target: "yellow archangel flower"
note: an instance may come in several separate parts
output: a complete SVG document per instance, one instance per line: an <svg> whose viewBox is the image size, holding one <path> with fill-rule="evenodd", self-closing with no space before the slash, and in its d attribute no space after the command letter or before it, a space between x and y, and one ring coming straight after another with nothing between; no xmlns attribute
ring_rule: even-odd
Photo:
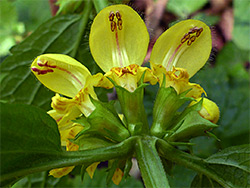
<svg viewBox="0 0 250 188"><path fill-rule="evenodd" d="M173 26L162 34L158 39L153 47L150 60L152 69L155 75L159 78L160 84L162 84L164 74L166 78L166 83L165 87L172 86L178 92L176 93L181 93L189 89L193 89L187 94L188 97L199 98L203 92L206 94L201 85L189 83L189 78L193 76L196 72L202 68L208 59L211 51L212 45L211 36L211 32L208 26L202 22L197 20L186 20L178 23Z"/></svg>
<svg viewBox="0 0 250 188"><path fill-rule="evenodd" d="M74 120L82 114L89 116L95 109L95 107L90 100L90 96L95 99L97 99L93 86L98 85L100 81L105 79L99 74L95 76L92 76L86 67L81 64L81 63L66 55L56 54L46 54L37 57L33 62L31 66L31 69L41 83L42 83L51 90L57 93L52 99L51 105L53 109L48 112L57 122L60 133L62 146L66 146L66 151L74 151L78 150L78 146L70 142L68 139L73 139L83 128L82 126L72 122ZM51 170L49 174L55 177L60 177L67 174L73 170L74 166ZM87 167L87 172L92 176L95 169L97 165L95 163L88 168ZM58 94L66 96L67 97L63 97Z"/></svg>
<svg viewBox="0 0 250 188"><path fill-rule="evenodd" d="M141 67L142 64L146 55L149 42L149 35L145 23L135 11L131 7L124 5L113 5L102 10L95 18L91 27L89 42L91 52L96 62L104 72L106 72L105 76L109 77L119 85L127 89L128 91L133 92L137 87L137 83L140 79L143 73L146 71L144 78L144 82L151 82L151 84L157 84L157 79L149 68Z"/></svg>
<svg viewBox="0 0 250 188"><path fill-rule="evenodd" d="M210 54L211 48L211 33L209 27L201 21L195 20L188 20L179 22L162 34L156 42L153 48L150 60L152 71L145 67L141 67L147 52L149 41L149 34L145 24L139 15L131 8L125 5L113 5L102 10L95 18L92 25L89 39L90 49L93 56L98 65L106 72L105 76L109 77L114 80L117 84L132 92L136 89L138 80L141 78L142 73L146 71L144 81L154 84L158 81L162 83L164 73L166 77L166 87L173 86L178 93L191 89L187 96L191 96L198 99L205 91L197 84L193 84L189 83L189 78L193 76L206 62Z"/></svg>
<svg viewBox="0 0 250 188"><path fill-rule="evenodd" d="M91 52L95 61L106 74L99 74L92 76L86 67L79 62L66 55L54 54L45 54L38 57L34 60L31 66L32 71L41 83L51 90L57 93L52 99L52 110L48 112L57 122L61 136L62 145L66 146L67 150L78 150L77 146L70 145L68 139L72 138L84 128L71 121L83 114L87 117L96 109L90 100L90 96L97 100L97 97L94 91L94 87L100 87L111 88L113 86L106 77L110 78L119 85L132 92L137 88L137 83L145 71L144 82L150 82L151 84L162 83L164 75L166 79L166 87L172 86L179 93L189 89L193 89L187 95L197 98L205 91L197 84L193 84L189 83L189 78L195 74L206 62L209 56L211 49L211 36L210 29L203 22L195 20L188 20L179 22L162 34L156 42L153 48L150 61L152 70L145 67L141 67L147 52L149 41L149 35L145 24L138 14L131 7L124 5L114 5L105 8L96 16L91 27L89 42ZM70 167L51 171L52 176L59 177L68 173L74 168ZM97 165L93 163L91 169L95 169Z"/></svg>

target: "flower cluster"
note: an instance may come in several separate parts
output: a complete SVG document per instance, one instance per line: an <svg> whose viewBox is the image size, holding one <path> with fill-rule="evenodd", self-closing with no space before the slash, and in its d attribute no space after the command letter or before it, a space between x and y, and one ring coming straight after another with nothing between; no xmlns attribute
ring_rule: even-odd
<svg viewBox="0 0 250 188"><path fill-rule="evenodd" d="M150 61L151 68L141 67L147 52L149 41L149 35L145 24L138 14L131 8L125 5L114 5L105 8L95 17L91 29L89 39L90 49L94 59L105 74L91 75L89 71L84 65L67 55L55 54L44 54L37 57L31 65L31 69L39 81L57 94L52 98L52 110L48 112L57 122L61 137L62 146L65 146L67 151L74 151L101 147L120 142L133 135L140 134L147 134L170 140L174 142L189 138L189 135L198 136L216 125L205 122L201 133L194 133L186 125L190 117L184 117L186 110L181 114L180 119L176 118L177 110L184 102L199 99L197 104L191 103L188 112L198 111L200 116L204 117L214 123L218 121L219 111L217 106L209 100L201 100L202 94L206 95L205 90L199 85L188 81L206 62L211 52L211 35L209 27L201 21L195 20L187 20L179 22L163 33L156 42L152 51ZM153 115L154 121L150 130L147 122L142 100L145 81L153 85L159 82L160 88L155 104ZM99 101L94 89L96 87L111 88L115 86L123 113L123 119L118 115L112 107ZM49 173L55 177L60 177L70 172L75 167L66 167L52 170ZM115 171L113 178L114 183L119 184L123 173L122 166ZM86 170L92 177L98 163L93 163ZM91 137L96 139L98 144L88 142Z"/></svg>

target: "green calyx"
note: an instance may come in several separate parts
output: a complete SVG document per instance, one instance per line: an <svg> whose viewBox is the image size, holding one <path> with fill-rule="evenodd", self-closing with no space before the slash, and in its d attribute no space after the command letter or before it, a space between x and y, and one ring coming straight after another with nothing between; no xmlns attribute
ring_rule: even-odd
<svg viewBox="0 0 250 188"><path fill-rule="evenodd" d="M125 126L122 122L115 110L112 103L105 103L91 99L92 103L95 105L96 109L92 112L90 116L86 117L82 116L82 117L74 121L75 122L80 124L84 127L82 131L77 135L76 139L83 135L89 134L94 135L98 135L107 138L113 142L120 142L124 140L130 136L130 134Z"/></svg>
<svg viewBox="0 0 250 188"><path fill-rule="evenodd" d="M202 136L206 135L210 136L209 134L205 134L213 128L215 128L219 126L207 120L200 116L201 115L197 112L201 109L203 101L203 99L196 104L192 106L188 107L181 113L176 117L174 123L173 121L174 126L166 135L165 133L164 139L169 141L171 142L182 141L186 141L190 139L198 136Z"/></svg>
<svg viewBox="0 0 250 188"><path fill-rule="evenodd" d="M200 116L198 112L202 107L203 99L196 104L192 106L187 107L181 112L177 111L186 103L194 100L193 98L185 97L189 90L182 93L178 95L174 88L170 87L166 88L165 87L161 87L158 92L155 103L153 111L153 122L152 126L150 130L151 134L160 138L164 138L166 140L170 142L178 142L187 141L192 138L199 136L207 135L210 136L208 133L211 129L217 127L217 125L207 120Z"/></svg>
<svg viewBox="0 0 250 188"><path fill-rule="evenodd" d="M144 89L144 88L148 85L144 84L140 86L133 92L132 93L125 89L119 86L116 86L117 95L119 100L124 117L124 121L126 122L128 129L131 135L147 134L149 131L149 127L146 114L143 103Z"/></svg>
<svg viewBox="0 0 250 188"><path fill-rule="evenodd" d="M181 93L183 94L178 95L174 88L170 87L166 88L165 87L161 87L158 92L154 106L153 113L153 123L151 129L151 134L161 138L165 135L167 131L171 129L175 125L174 122L179 113L177 111L185 102L193 100L194 99L190 98L185 97L185 96L187 92Z"/></svg>

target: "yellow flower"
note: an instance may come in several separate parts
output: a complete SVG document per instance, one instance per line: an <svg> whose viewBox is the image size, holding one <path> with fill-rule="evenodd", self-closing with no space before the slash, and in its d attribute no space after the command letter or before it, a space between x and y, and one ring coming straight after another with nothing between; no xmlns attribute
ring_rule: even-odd
<svg viewBox="0 0 250 188"><path fill-rule="evenodd" d="M91 27L89 42L91 52L96 62L104 72L106 72L105 76L110 78L117 83L115 84L122 86L132 93L137 88L137 84L145 70L146 72L144 79L145 82L151 82L151 84L157 84L157 79L149 68L141 67L142 64L146 55L149 42L149 35L145 23L135 11L131 7L124 5L114 5L105 8L96 16Z"/></svg>
<svg viewBox="0 0 250 188"><path fill-rule="evenodd" d="M146 71L144 82L149 82L154 85L159 79L161 85L163 78L163 73L167 76L165 88L171 86L175 88L178 94L191 88L193 90L186 95L196 98L200 97L205 91L197 84L193 84L189 83L189 78L195 74L206 62L209 56L211 49L211 35L209 27L200 21L194 20L188 20L180 22L175 25L162 34L156 42L152 51L150 62L154 75L151 70L145 67L140 67L146 55L149 41L149 35L145 24L138 14L131 8L125 5L115 5L104 8L95 18L91 28L89 40L91 52L96 62L106 74L104 75L115 81L117 85L122 86L132 93L137 87L137 83L144 71Z"/></svg>
<svg viewBox="0 0 250 188"><path fill-rule="evenodd" d="M189 89L193 89L187 94L188 97L192 97L196 98L200 97L202 93L206 93L200 85L196 84L189 83L189 78L191 78L196 72L202 68L208 59L211 51L212 45L211 36L211 32L208 26L202 22L197 20L186 20L178 23L173 26L162 34L156 42L152 50L150 61L151 63L151 67L154 73L159 79L161 85L163 80L163 73L166 77L166 83L165 87L172 86L179 94Z"/></svg>
<svg viewBox="0 0 250 188"><path fill-rule="evenodd" d="M193 84L189 83L189 78L195 74L205 63L209 56L211 49L211 36L210 29L202 22L195 20L190 20L179 22L161 35L153 48L150 61L152 70L146 67L141 67L147 52L149 41L149 35L145 24L138 14L131 7L124 5L114 5L105 8L96 16L91 27L89 42L91 52L96 62L105 73L105 77L100 73L92 76L86 67L79 62L66 55L54 54L45 54L36 58L31 65L31 69L41 83L51 90L57 93L52 99L52 110L48 112L57 122L61 136L62 145L69 151L75 151L79 147L71 142L67 139L73 138L84 128L72 121L83 114L87 117L95 110L95 106L91 103L90 97L98 100L93 87L102 87L109 88L114 87L106 77L111 78L116 84L121 86L132 92L137 88L137 84L145 71L144 82L149 82L155 85L158 80L161 86L165 74L166 82L165 87L174 87L178 93L192 89L187 95L196 98L200 97L205 91L197 84ZM75 167L67 167L53 170L49 173L56 177L60 177L70 172ZM121 181L122 172L118 169L113 179L117 183ZM92 177L97 163L89 168L89 173Z"/></svg>
<svg viewBox="0 0 250 188"><path fill-rule="evenodd" d="M52 99L51 105L53 109L48 112L49 115L55 119L58 125L59 130L61 138L61 142L62 146L66 146L66 151L76 151L79 147L68 140L69 139L74 139L77 134L83 129L83 126L72 122L74 120L82 114L84 114L87 118L95 109L95 107L90 100L90 96L95 99L98 99L94 91L94 86L98 85L101 83L108 83L108 81L104 82L105 78L100 74L92 76L86 67L81 64L81 63L66 55L56 54L45 54L38 57L32 62L31 69L41 83L42 83L51 90L57 93ZM55 177L59 177L63 176L67 174L73 170L74 166L50 170L50 175L53 175ZM93 176L93 170L86 170L91 175L89 176ZM66 96L67 97L63 97L58 94ZM90 168L94 170L96 168ZM105 87L109 87L108 85Z"/></svg>

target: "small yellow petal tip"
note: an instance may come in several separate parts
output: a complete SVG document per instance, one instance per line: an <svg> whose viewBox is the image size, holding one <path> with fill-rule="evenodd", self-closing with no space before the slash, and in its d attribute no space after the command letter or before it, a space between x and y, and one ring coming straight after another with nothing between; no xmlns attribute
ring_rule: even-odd
<svg viewBox="0 0 250 188"><path fill-rule="evenodd" d="M68 167L60 168L57 169L53 169L49 171L49 175L54 177L57 178L61 178L61 177L66 175L70 173L74 168L76 166L72 166Z"/></svg>
<svg viewBox="0 0 250 188"><path fill-rule="evenodd" d="M94 175L94 173L97 167L100 162L96 162L92 164L86 169L86 170L90 177L92 179Z"/></svg>
<svg viewBox="0 0 250 188"><path fill-rule="evenodd" d="M112 178L112 180L114 184L119 185L121 181L124 174L120 168L117 168Z"/></svg>

